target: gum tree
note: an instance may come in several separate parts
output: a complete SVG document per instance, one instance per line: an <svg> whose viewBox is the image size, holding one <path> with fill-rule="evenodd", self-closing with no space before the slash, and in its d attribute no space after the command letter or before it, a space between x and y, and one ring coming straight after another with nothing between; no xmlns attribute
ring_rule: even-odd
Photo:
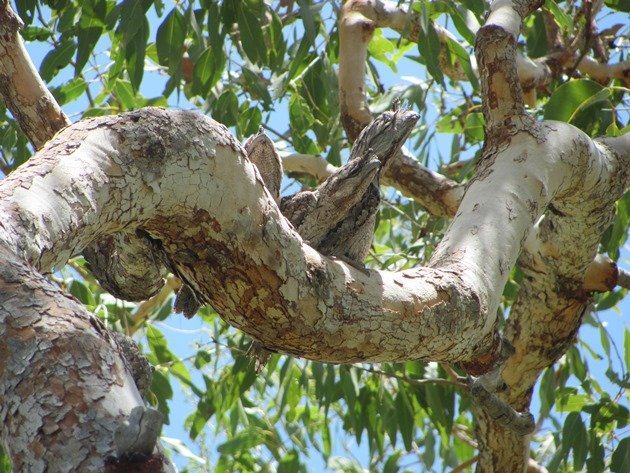
<svg viewBox="0 0 630 473"><path fill-rule="evenodd" d="M0 91L3 98L0 257L0 411L5 470L29 471L167 471L173 468L157 438L162 420L182 424L208 455L195 456L179 443L167 440L171 448L190 456L189 471L307 471L307 456L318 452L334 471L358 471L357 461L341 456L342 439L367 445L367 467L375 471L434 469L493 471L628 471L630 444L625 436L630 336L613 337L601 328L602 351L610 364L603 389L604 376L588 368L589 357L601 356L576 337L582 324L598 324L597 310L620 303L627 274L615 265L627 231L630 140L628 114L627 6L622 2L450 1L400 3L379 1L265 3L261 1L181 3L95 0L86 2L16 2L17 16L5 0L0 15ZM262 127L283 152L284 196L303 188L328 196L318 184L338 175L351 147L379 174L383 197L367 266L325 253L289 216L252 149L240 145ZM373 117L393 108L382 119L388 126L419 119L408 143L385 162L360 132L374 124ZM207 340L189 358L175 353L161 329L176 307L199 320ZM187 390L195 404L185 416L169 404L175 381ZM407 85L389 84L384 71L404 66L414 71ZM37 72L23 46L46 43L46 53ZM161 108L175 104L196 107L196 112ZM71 121L62 109L82 111Z"/></svg>

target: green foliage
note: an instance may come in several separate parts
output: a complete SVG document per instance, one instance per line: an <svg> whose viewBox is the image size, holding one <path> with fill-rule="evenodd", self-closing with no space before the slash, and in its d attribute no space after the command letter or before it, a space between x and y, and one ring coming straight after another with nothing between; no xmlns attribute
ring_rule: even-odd
<svg viewBox="0 0 630 473"><path fill-rule="evenodd" d="M603 134L613 121L614 107L610 100L611 90L587 79L569 81L558 87L553 93L544 108L544 119L564 121L572 124L592 135Z"/></svg>
<svg viewBox="0 0 630 473"><path fill-rule="evenodd" d="M169 71L171 75L177 76L180 66L184 49L184 41L186 38L187 23L183 15L176 6L174 7L157 30L156 43L157 52L160 64L169 67Z"/></svg>
<svg viewBox="0 0 630 473"><path fill-rule="evenodd" d="M168 331L182 320L172 313L172 297L150 306L121 303L103 292L78 258L58 278L58 283L98 315L111 328L133 334L156 369L148 401L163 413L168 423L185 429L185 438L164 440L188 471L275 471L288 473L317 470L319 464L337 472L381 471L388 473L410 471L438 471L456 467L476 454L470 400L456 382L453 368L418 361L396 364L335 366L274 355L258 377L246 353L250 340L224 324L211 308L201 309L192 323L195 334L182 346L181 337ZM58 100L76 119L121 112L149 105L194 107L225 124L242 140L264 126L284 150L325 156L331 164L340 165L348 154L348 145L340 125L337 80L339 38L336 19L338 1L265 2L261 0L181 2L122 0L15 1L16 9L26 25L22 32L30 50L45 51L38 69ZM390 30L377 30L368 50L370 79L366 87L374 114L386 110L397 96L422 116L407 146L425 164L434 168L463 159L472 159L453 179L468 180L484 136L478 84L471 64L474 23L484 20L484 0L412 2L411 10L420 13L420 35L416 46ZM556 364L545 371L535 391L535 405L546 429L532 441L533 455L552 471L630 471L630 441L623 437L629 421L627 403L630 334L626 328L622 341L608 331L596 314L586 314L586 327L595 327L600 340L595 349L582 340ZM447 219L429 216L418 204L389 189L385 194L368 266L394 270L427 263L447 226ZM619 133L628 123L622 112L623 92L586 79L562 79L539 95L536 112L548 119L567 121L591 135ZM32 151L10 115L0 104L0 166L5 175L27 160ZM629 195L618 202L616 219L602 241L602 247L616 260L626 239L630 215ZM526 20L523 50L535 57L549 54L541 11ZM545 5L563 34L571 37L583 26L571 2L546 1ZM438 53L446 46L450 65L459 64L469 81L461 82L446 78ZM503 308L507 310L517 296L521 274L515 268L505 290ZM624 290L597 297L597 310L615 307L625 294ZM441 44L433 22L437 20L460 38ZM626 0L606 0L610 12L628 12ZM285 194L314 181L287 179ZM0 449L0 472L9 471L8 459ZM405 81L390 78L391 72L416 77ZM187 398L185 406L173 402L182 390ZM349 451L360 445L362 457L355 460ZM592 365L603 363L602 375Z"/></svg>
<svg viewBox="0 0 630 473"><path fill-rule="evenodd" d="M11 473L11 464L10 459L6 452L4 450L0 444L0 473Z"/></svg>
<svg viewBox="0 0 630 473"><path fill-rule="evenodd" d="M436 30L429 18L427 8L425 8L425 3L422 3L420 19L421 29L418 40L418 49L426 65L427 70L432 77L441 84L444 85L444 75L440 66L439 61L440 44L438 35Z"/></svg>

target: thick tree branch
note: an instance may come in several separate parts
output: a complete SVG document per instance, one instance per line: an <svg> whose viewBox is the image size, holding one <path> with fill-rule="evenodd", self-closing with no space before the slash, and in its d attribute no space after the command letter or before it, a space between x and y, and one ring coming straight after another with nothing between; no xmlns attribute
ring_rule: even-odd
<svg viewBox="0 0 630 473"><path fill-rule="evenodd" d="M0 245L0 356L3 361L0 370L0 420L3 445L8 447L14 471L105 471L106 457L117 458L113 436L134 408L145 405L136 388L125 359L121 358L116 344L100 321L24 261L17 257L1 238ZM156 436L142 444L142 462L153 465L155 471L173 471L169 461L155 446ZM131 455L141 452L130 444L124 453ZM119 465L127 464L127 460L118 457ZM79 442L82 448L73 448ZM68 456L69 449L75 453Z"/></svg>
<svg viewBox="0 0 630 473"><path fill-rule="evenodd" d="M630 135L594 142L570 125L553 122L535 123L524 111L515 44L522 19L541 2L499 0L494 3L486 26L480 31L477 42L488 137L476 176L468 185L459 210L428 267L401 272L373 271L365 273L321 255L308 246L281 214L239 144L220 124L194 113L148 109L119 116L86 121L64 130L25 166L0 183L0 252L0 295L13 294L0 307L0 352L19 360L31 360L22 373L0 371L0 410L15 433L32 442L33 424L14 412L24 405L50 406L34 391L18 399L13 382L22 375L57 380L67 365L44 366L38 352L73 353L65 334L83 336L78 347L92 350L100 381L118 383L112 392L89 384L90 369L81 372L75 388L83 398L112 407L120 391L127 396L122 405L123 414L108 411L83 430L105 428L110 440L117 424L141 402L131 385L123 360L111 354L111 344L91 317L32 271L51 272L97 239L117 238L150 242L137 256L130 244L128 257L148 261L158 256L154 270L145 275L132 268L131 279L144 288L156 288L161 277L161 262L167 262L204 302L212 304L224 319L270 348L317 360L339 362L423 359L465 362L468 371L485 370L499 355L496 315L503 287L524 243L526 248L520 259L525 275L521 294L510 315L505 335L516 350L501 369L508 390L499 396L517 409L527 410L531 389L540 370L559 357L573 340L588 302L591 277L584 272L594 257L600 235L610 219L612 206L628 183ZM496 424L486 410L478 410L479 469L483 471L517 471L527 465L527 439ZM370 120L362 87L344 97L358 105L358 114L351 113L349 136ZM49 332L31 334L58 314L77 323L48 345ZM351 13L347 29L368 39L375 24ZM398 183L414 163L390 170ZM450 206L442 200L436 206L448 214ZM53 427L63 423L64 418L51 417ZM112 273L112 286L125 286ZM125 454L130 442L118 442ZM70 442L75 431L64 432Z"/></svg>
<svg viewBox="0 0 630 473"><path fill-rule="evenodd" d="M464 192L464 186L425 167L403 148L391 162L384 175L383 183L394 187L401 191L405 196L415 199L431 214L437 216L454 216Z"/></svg>
<svg viewBox="0 0 630 473"><path fill-rule="evenodd" d="M475 47L475 51L479 68L481 91L486 130L486 139L492 139L496 136L501 136L501 131L510 133L521 125L520 120L530 120L524 111L523 93L518 77L516 65L517 54L515 45L520 32L521 20L525 12L519 11L525 9L520 3L507 0L492 2L490 13L485 24L477 33Z"/></svg>
<svg viewBox="0 0 630 473"><path fill-rule="evenodd" d="M470 185L459 212L428 268L400 273L370 271L369 276L313 252L289 226L267 194L255 169L245 158L241 147L221 126L204 117L192 113L145 109L118 117L89 120L70 127L48 145L43 154L2 182L2 207L12 224L4 234L14 251L45 272L59 266L93 240L122 230L146 234L165 252L182 277L229 321L270 347L309 358L336 362L393 360L419 358L452 361L470 359L490 349L499 296L526 232L550 199L582 175L575 174L572 164L559 159L558 151L567 139L561 126L540 129L550 137L544 144L527 133L514 139L509 154L522 160L515 171L513 160L495 159L490 176L483 172ZM67 202L54 191L60 184L81 192L85 205ZM58 209L53 224L41 225L50 208ZM202 186L183 186L182 182L196 182L205 175ZM24 182L35 179L39 186L28 186ZM537 148L542 151L533 155L526 151ZM253 292L243 290L247 287L260 288ZM540 185L548 191L541 197ZM579 159L588 160L586 150ZM504 229L499 239L496 228ZM489 193L497 197L488 202Z"/></svg>
<svg viewBox="0 0 630 473"><path fill-rule="evenodd" d="M270 202L255 169L244 157L240 145L218 124L196 114L147 109L117 118L90 120L68 128L47 146L41 159L35 159L2 182L2 207L11 215L20 215L22 223L4 235L14 251L45 272L63 265L69 256L81 251L91 240L124 230L130 234L140 230L161 247L186 281L229 321L272 348L311 358L339 362L345 361L402 359L408 357L433 357L433 351L450 360L474 357L476 352L489 350L486 339L492 339L492 323L486 324L479 316L479 301L489 297L472 294L470 285L461 283L462 277L430 270L425 274L371 273L369 277L336 261L329 261L307 247L279 213L274 202ZM57 196L59 181L76 190L80 189L87 206L72 204ZM468 337L460 347L452 347L453 338L439 334L446 327ZM453 310L444 305L446 294L452 303L472 316L453 320ZM58 209L54 225L41 225L50 207ZM24 188L24 175L41 182L40 186ZM200 174L205 176L201 187L182 184L198 181ZM379 336L372 332L375 320L383 333ZM246 287L260 288L254 293L241 290ZM440 291L430 287L440 279ZM52 154L61 159L48 160Z"/></svg>
<svg viewBox="0 0 630 473"><path fill-rule="evenodd" d="M614 139L592 141L574 127L555 122L536 123L524 113L522 93L516 69L515 46L522 18L538 5L537 1L512 1L500 0L493 3L486 24L478 33L476 46L486 121L486 141L478 177L495 168L491 161L508 157L499 150L506 148L516 152L515 144L525 136L538 142L513 155L513 169L518 169L521 159L528 160L530 152L541 152L552 160L538 163L544 167L551 165L555 171L561 171L563 158L556 160L553 156L569 156L573 164L563 172L565 176L574 175L575 182L549 202L544 215L529 234L520 261L524 276L518 300L513 304L505 332L506 339L516 349L502 367L502 377L507 389L497 395L518 410L527 409L534 384L541 370L557 360L573 342L589 300L590 282L602 278L592 274L599 262L593 263L600 237L612 218L611 208L627 186L629 177L627 162L630 158L629 135ZM528 441L512 429L507 430L492 419L490 413L477 407L477 437L480 448L479 467L481 471L521 471L527 465ZM548 184L541 181L537 184L540 194L549 192ZM517 209L509 202L506 207ZM590 264L591 273L585 273Z"/></svg>
<svg viewBox="0 0 630 473"><path fill-rule="evenodd" d="M68 117L61 110L53 96L40 79L35 67L29 57L18 31L23 23L11 9L8 0L0 0L0 70L0 95L23 131L36 149L40 148L60 129L70 124Z"/></svg>
<svg viewBox="0 0 630 473"><path fill-rule="evenodd" d="M615 161L619 164L607 169L602 160L602 175L609 174L606 187L591 187L581 190L560 206L555 204L529 235L520 259L520 265L525 275L521 288L520 301L513 305L506 333L515 344L516 354L506 365L504 377L508 384L518 386L512 390L511 397L521 403L534 383L540 371L558 359L574 341L575 336L590 301L590 292L595 290L610 289L616 285L617 272L613 262L604 257L593 258L601 235L611 222L613 212L603 212L602 208L609 208L628 185L628 169L622 164L630 159L630 148L622 155L617 155ZM601 160L608 149L596 141L599 152L596 159ZM574 209L581 206L582 217L576 219ZM513 372L513 368L517 363L519 367L518 374Z"/></svg>

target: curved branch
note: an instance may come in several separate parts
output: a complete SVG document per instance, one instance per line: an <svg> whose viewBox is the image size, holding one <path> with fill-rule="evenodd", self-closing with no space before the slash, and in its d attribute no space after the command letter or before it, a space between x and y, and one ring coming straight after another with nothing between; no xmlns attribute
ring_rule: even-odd
<svg viewBox="0 0 630 473"><path fill-rule="evenodd" d="M523 16L539 3L496 1L485 32L481 33L490 46L481 69L489 135L476 178L470 182L458 213L428 267L401 272L371 271L365 274L340 262L325 258L308 246L283 218L239 144L218 124L196 114L149 109L120 116L85 121L64 131L29 163L0 184L0 209L6 220L0 225L2 285L18 295L10 302L30 304L32 272L21 259L48 273L96 239L123 231L147 236L191 286L228 321L271 348L314 359L339 362L419 359L484 362L497 356L496 314L502 287L529 232L521 262L526 276L520 299L514 306L505 333L517 350L506 362L502 377L512 389L502 397L517 408L529 404L528 392L541 369L559 356L572 341L589 298L583 274L593 257L614 201L628 184L629 136L594 142L569 125L551 122L536 124L524 114L512 46ZM488 465L510 471L526 463L525 441L496 427L479 412L480 469ZM15 329L8 337L0 337L0 352L19 358L32 310L17 328L4 323L14 315L0 303L0 330ZM490 448L504 451L509 444L516 455L497 466L489 456ZM371 27L358 17L355 28L369 35ZM491 68L500 56L512 63L495 71ZM12 263L22 279L5 270ZM124 403L128 412L139 400ZM505 88L497 88L503 78L509 82Z"/></svg>
<svg viewBox="0 0 630 473"><path fill-rule="evenodd" d="M0 95L22 130L36 149L41 148L57 131L70 124L69 119L63 112L50 92L42 82L25 48L18 31L22 26L22 22L11 9L8 0L0 0L0 70Z"/></svg>
<svg viewBox="0 0 630 473"><path fill-rule="evenodd" d="M3 238L14 251L45 272L60 266L94 239L125 229L146 233L205 304L210 303L228 321L270 348L317 360L338 362L399 360L417 358L445 361L469 360L496 349L494 328L501 290L518 255L521 240L551 199L568 194L567 186L584 186L584 164L593 156L606 156L581 134L583 150L571 164L558 151L575 145L575 129L562 124L538 129L538 139L526 132L513 139L506 159L486 160L493 172L483 172L471 182L456 217L428 267L397 273L382 271L360 272L339 261L327 259L307 246L284 219L252 164L247 160L239 143L220 125L206 117L188 112L145 109L115 117L86 120L63 131L32 161L0 183L0 207L11 225L5 226ZM589 170L604 180L605 161L595 161ZM83 206L73 202L70 189L81 190ZM53 223L46 224L49 208L57 208ZM59 195L60 181L71 194ZM204 176L201 186L189 186ZM514 168L514 157L519 157L519 165ZM27 184L37 179L37 187ZM542 196L540 185L548 191Z"/></svg>
<svg viewBox="0 0 630 473"><path fill-rule="evenodd" d="M431 357L456 360L472 357L478 351L487 351L486 339L492 339L492 324L477 316L491 296L473 291L474 277L428 269L420 275L370 272L369 276L338 261L327 260L304 244L272 202L252 164L246 159L239 143L221 125L195 113L145 109L117 117L88 120L67 128L48 144L40 156L0 183L1 208L14 223L2 237L14 250L45 273L61 265L95 239L100 239L121 229L145 232L166 255L183 279L227 320L271 348L315 359L340 362ZM69 189L81 189L83 207L58 194L60 181ZM43 225L49 206L57 209L54 225ZM453 347L452 330L456 330L463 344ZM370 327L376 319L383 334L376 336ZM205 176L202 187L186 185L201 176ZM35 187L24 185L26 179L44 179ZM470 314L463 318L455 317L457 312ZM52 161L45 159L53 154L60 159ZM48 202L44 208L36 203Z"/></svg>
<svg viewBox="0 0 630 473"><path fill-rule="evenodd" d="M560 206L555 204L535 226L525 243L519 263L524 275L519 298L513 306L505 332L507 339L515 346L516 354L507 361L503 374L504 380L513 387L509 398L517 405L522 405L528 397L529 390L542 370L558 359L574 341L584 314L589 309L591 291L611 290L617 282L617 269L615 263L602 256L595 258L597 247L601 235L610 223L613 216L612 212L601 212L602 205L611 206L627 187L629 171L623 163L630 160L630 147L622 155L613 151L615 165L609 169L610 177L605 187L594 187L580 197L574 196ZM593 144L601 160L611 149L601 144L602 140L596 140ZM575 210L579 205L581 217L576 218ZM514 372L515 365L519 366L518 373ZM604 140L609 144L611 139Z"/></svg>
<svg viewBox="0 0 630 473"><path fill-rule="evenodd" d="M607 84L613 79L621 79L626 85L630 87L630 60L628 60L613 64L604 64L597 61L589 56L584 56L577 64L577 66L572 65L582 72L602 83Z"/></svg>
<svg viewBox="0 0 630 473"><path fill-rule="evenodd" d="M407 197L417 200L431 214L437 216L454 216L458 208L464 192L464 185L450 179L425 167L408 153L407 149L403 148L391 161L384 174L382 183L394 187Z"/></svg>
<svg viewBox="0 0 630 473"><path fill-rule="evenodd" d="M525 90L529 90L550 84L553 79L559 77L565 71L575 69L604 85L609 84L612 79L620 79L626 86L630 86L630 60L623 61L611 64L602 63L589 56L582 56L564 51L552 53L546 56L532 60L520 54L517 58L518 75Z"/></svg>
<svg viewBox="0 0 630 473"><path fill-rule="evenodd" d="M520 135L525 132L539 143L553 140L545 130L554 130L565 137L555 141L556 153L568 151L575 164L573 171L566 170L567 174L583 172L590 175L591 166L597 166L601 171L579 180L587 187L570 187L550 201L543 218L534 220L536 224L528 236L519 262L524 275L518 299L512 306L504 337L516 349L501 367L502 378L508 389L497 396L519 411L525 410L529 404L532 390L540 371L558 359L573 342L590 299L590 280L598 278L584 272L593 262L601 235L610 223L614 203L627 187L630 173L626 164L630 159L629 134L617 138L592 141L569 125L549 121L537 124L524 112L522 94L516 70L515 42L522 18L538 5L537 1L499 0L493 3L486 25L479 31L476 44L486 120L486 141L479 173L491 172L489 160L502 159L500 150L505 147L513 148ZM516 471L526 465L528 444L526 439L498 424L488 412L475 406L477 413L477 436L480 447L479 467L485 471ZM527 159L529 152L537 152L535 147L522 150L521 157ZM540 193L549 191L547 185L539 183ZM595 184L599 178L604 178L606 185ZM514 158L515 169L519 158Z"/></svg>

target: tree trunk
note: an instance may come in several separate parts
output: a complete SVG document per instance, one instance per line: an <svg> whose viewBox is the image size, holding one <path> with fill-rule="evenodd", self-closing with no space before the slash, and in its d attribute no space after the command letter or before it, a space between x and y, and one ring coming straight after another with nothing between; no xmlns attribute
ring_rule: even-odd
<svg viewBox="0 0 630 473"><path fill-rule="evenodd" d="M555 122L537 123L525 113L515 45L522 19L541 2L496 2L478 36L479 79L482 87L487 138L476 176L468 184L457 213L428 266L404 271L361 271L344 262L324 257L308 245L282 214L241 146L225 127L203 116L188 112L145 109L115 117L85 120L62 131L26 164L0 183L0 360L0 417L3 441L17 471L128 471L132 462L167 471L170 466L151 439L139 445L124 439L135 425L156 426L132 380L130 360L120 355L121 348L92 315L44 277L96 242L134 242L122 256L129 274L110 274L112 287L130 280L147 295L160 289L163 265L173 270L204 303L212 304L224 319L268 348L315 360L336 362L424 360L462 362L472 375L497 370L508 390L492 393L520 411L527 411L533 385L541 370L559 357L572 342L594 286L584 278L615 204L629 182L630 136L593 141L572 126ZM349 1L340 21L340 95L343 120L353 140L370 118L363 92L364 49L376 23L350 11ZM479 471L519 471L527 466L528 438L508 429L477 405ZM431 208L441 215L453 213L462 188L400 158L389 168L388 177L412 194L429 200L432 188L439 194ZM513 306L504 335L515 351L503 360L496 315L507 276L519 257L525 276L519 300ZM67 119L56 110L49 121L28 107L20 117L37 148ZM19 47L6 63L25 72ZM35 132L38 121L54 122L42 137ZM19 81L5 81L5 101L17 101L9 86ZM155 263L148 272L140 269L149 259ZM44 92L30 86L34 100ZM2 41L17 41L16 36L4 35Z"/></svg>

